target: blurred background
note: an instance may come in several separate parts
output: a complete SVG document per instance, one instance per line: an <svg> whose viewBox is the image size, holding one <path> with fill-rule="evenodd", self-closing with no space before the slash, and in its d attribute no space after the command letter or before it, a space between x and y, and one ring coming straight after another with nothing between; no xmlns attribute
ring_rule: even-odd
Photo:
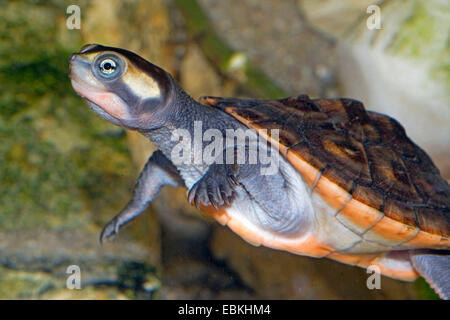
<svg viewBox="0 0 450 320"><path fill-rule="evenodd" d="M250 245L187 204L185 189L165 189L147 212L121 231L115 242L100 247L98 239L101 228L129 201L138 172L155 148L141 136L114 126L96 116L72 89L67 75L69 55L88 42L127 48L169 71L194 98L204 95L274 98L307 93L310 97L349 97L362 100L368 109L385 113L398 119L405 127L409 136L429 153L445 178L450 178L450 89L450 53L449 49L450 5L446 0L394 0L378 2L374 0L251 0L229 1L210 0L0 1L0 299L313 299L432 299L437 298L422 278L409 284L383 277L380 290L367 290L365 270L331 261L308 258ZM81 272L82 290L66 289L67 269L69 265L79 265ZM80 7L80 29L68 29L66 9L73 4ZM369 5L378 5L381 22L377 25L377 9L368 10Z"/></svg>

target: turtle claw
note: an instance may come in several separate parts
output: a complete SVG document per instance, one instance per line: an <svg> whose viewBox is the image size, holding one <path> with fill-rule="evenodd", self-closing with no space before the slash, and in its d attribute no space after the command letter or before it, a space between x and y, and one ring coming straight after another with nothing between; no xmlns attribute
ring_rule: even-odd
<svg viewBox="0 0 450 320"><path fill-rule="evenodd" d="M101 233L100 238L100 243L103 244L108 241L112 241L116 238L115 237L119 232L120 225L119 224L117 220L117 217L114 217L111 221L106 224Z"/></svg>
<svg viewBox="0 0 450 320"><path fill-rule="evenodd" d="M188 191L188 200L191 205L194 205L195 203L196 208L199 209L198 196L196 196L196 192L199 185L198 182Z"/></svg>
<svg viewBox="0 0 450 320"><path fill-rule="evenodd" d="M190 204L195 204L198 210L201 205L208 206L212 206L217 210L221 207L230 205L234 197L235 193L234 189L238 185L235 177L228 174L221 175L217 170L222 170L217 167L210 167L210 168L203 178L196 182L188 192L188 200Z"/></svg>

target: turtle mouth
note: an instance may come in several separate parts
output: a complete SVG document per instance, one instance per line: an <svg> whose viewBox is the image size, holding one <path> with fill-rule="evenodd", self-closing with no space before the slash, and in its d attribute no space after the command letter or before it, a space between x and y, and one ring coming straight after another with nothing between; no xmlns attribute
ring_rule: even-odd
<svg viewBox="0 0 450 320"><path fill-rule="evenodd" d="M125 119L129 118L129 116L126 103L118 96L114 92L105 91L93 88L83 81L75 78L76 77L71 77L71 83L73 88L78 95L92 104L100 108L110 115L118 119Z"/></svg>

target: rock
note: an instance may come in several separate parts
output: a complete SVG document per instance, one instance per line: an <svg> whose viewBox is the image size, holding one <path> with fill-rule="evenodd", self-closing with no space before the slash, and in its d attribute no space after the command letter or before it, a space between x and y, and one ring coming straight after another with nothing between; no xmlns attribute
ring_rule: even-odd
<svg viewBox="0 0 450 320"><path fill-rule="evenodd" d="M31 7L30 3L12 2L2 6L0 21L2 32L1 81L0 146L0 201L2 208L0 215L0 298L27 299L69 297L150 298L159 287L154 285L160 261L159 230L149 217L143 217L119 237L122 242L116 248L100 247L98 239L102 226L118 212L128 199L134 176L123 130L97 117L72 89L67 74L67 62L71 53L78 51L82 44L81 35L77 30L68 30L65 25L66 7L63 3L49 2ZM72 263L80 266L86 290L74 292L66 288L66 267ZM79 2L84 14L86 2ZM124 274L132 275L127 279Z"/></svg>
<svg viewBox="0 0 450 320"><path fill-rule="evenodd" d="M1 298L80 299L116 299L145 297L150 298L159 288L156 273L156 268L147 263L158 258L150 256L147 247L137 244L130 239L124 239L115 245L100 246L97 235L82 229L78 230L56 230L37 228L33 230L13 231L0 232L0 272L2 280L0 291ZM66 284L68 279L74 272L69 272L69 266L77 266L80 271L80 290L68 288ZM158 284L151 289L147 284L152 280Z"/></svg>
<svg viewBox="0 0 450 320"><path fill-rule="evenodd" d="M326 69L331 73L335 73L336 59L333 43L326 37L309 27L303 19L295 1L264 1L242 0L238 6L229 1L205 0L198 0L199 4L203 7L218 35L235 51L244 53L254 65L270 77L273 82L277 84L290 95L307 94L313 97L334 94L336 83L323 83L320 75L320 69Z"/></svg>
<svg viewBox="0 0 450 320"><path fill-rule="evenodd" d="M190 44L186 49L186 53L182 61L180 71L180 83L184 89L194 98L197 99L202 96L210 95L215 96L231 96L235 87L232 82L228 81L225 79L221 78L211 65L206 59L198 45L194 44Z"/></svg>
<svg viewBox="0 0 450 320"><path fill-rule="evenodd" d="M364 14L369 6L376 4L377 1L369 0L343 0L339 1L333 0L297 0L299 8L304 15L307 21L322 32L336 38L344 37L345 35L354 24L358 17Z"/></svg>

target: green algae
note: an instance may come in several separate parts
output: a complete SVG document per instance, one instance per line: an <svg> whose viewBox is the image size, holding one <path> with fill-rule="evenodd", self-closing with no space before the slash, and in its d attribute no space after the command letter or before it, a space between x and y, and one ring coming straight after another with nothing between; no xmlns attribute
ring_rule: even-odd
<svg viewBox="0 0 450 320"><path fill-rule="evenodd" d="M109 215L124 203L133 174L130 158L124 137L124 131L96 117L84 102L73 92L68 77L68 56L80 48L82 42L79 32L65 29L65 8L70 2L64 1L31 3L23 2L2 3L0 13L0 93L0 184L0 229L10 230L43 226L52 227L76 227L89 222L90 215L96 215L108 210ZM97 203L100 198L104 205Z"/></svg>
<svg viewBox="0 0 450 320"><path fill-rule="evenodd" d="M415 284L420 299L429 300L437 300L441 299L439 297L425 280L421 277L420 278L416 280L414 284Z"/></svg>
<svg viewBox="0 0 450 320"><path fill-rule="evenodd" d="M409 55L415 57L420 57L429 52L431 44L435 43L438 30L436 30L437 26L436 16L435 18L422 3L416 1L412 14L401 26L398 32L393 51L399 54Z"/></svg>
<svg viewBox="0 0 450 320"><path fill-rule="evenodd" d="M61 230L76 229L83 233L98 233L104 223L108 220L128 201L135 174L125 137L124 130L111 124L96 116L82 99L74 93L68 77L68 61L70 54L79 50L83 43L79 30L67 30L65 25L66 9L71 3L67 1L0 1L0 209L0 232L11 232L26 233L35 230ZM52 273L33 270L17 270L4 263L0 268L0 299L67 298L126 298L117 287L100 288L90 287L76 293L69 293L65 286L65 278ZM131 290L129 297L134 298L135 291ZM84 6L86 2L80 1L77 5ZM104 267L97 262L98 269ZM114 269L121 269L115 264Z"/></svg>
<svg viewBox="0 0 450 320"><path fill-rule="evenodd" d="M0 267L0 277L2 280L0 288L0 297L3 299L31 299L37 297L46 291L56 286L50 275L40 272L13 271L9 269Z"/></svg>
<svg viewBox="0 0 450 320"><path fill-rule="evenodd" d="M450 88L450 49L449 45L450 27L450 7L437 1L433 1L415 0L413 4L411 15L401 24L390 49L396 55L407 57L423 61L430 61L429 73L434 80L444 83L446 87Z"/></svg>

